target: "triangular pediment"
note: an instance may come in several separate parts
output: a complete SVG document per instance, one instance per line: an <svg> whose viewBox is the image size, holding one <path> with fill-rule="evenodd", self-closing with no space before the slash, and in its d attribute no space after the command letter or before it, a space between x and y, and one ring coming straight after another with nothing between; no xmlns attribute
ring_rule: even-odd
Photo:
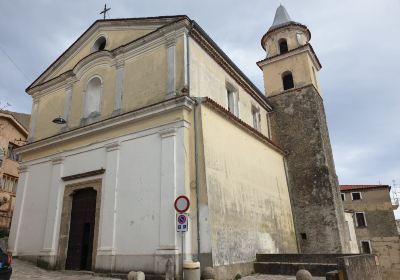
<svg viewBox="0 0 400 280"><path fill-rule="evenodd" d="M186 16L167 16L163 17L132 18L124 19L99 20L95 22L62 54L26 89L28 90L47 81L54 79L62 74L72 70L77 64L96 50L95 44L99 42L99 38L105 38L105 43L104 50L111 51L130 43L166 25L181 19Z"/></svg>

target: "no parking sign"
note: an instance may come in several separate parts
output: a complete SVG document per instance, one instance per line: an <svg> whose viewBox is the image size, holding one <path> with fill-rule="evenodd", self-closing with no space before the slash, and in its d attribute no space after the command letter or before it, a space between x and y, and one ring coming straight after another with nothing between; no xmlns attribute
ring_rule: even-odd
<svg viewBox="0 0 400 280"><path fill-rule="evenodd" d="M176 215L176 228L177 232L187 232L188 230L188 214L186 213L180 213Z"/></svg>

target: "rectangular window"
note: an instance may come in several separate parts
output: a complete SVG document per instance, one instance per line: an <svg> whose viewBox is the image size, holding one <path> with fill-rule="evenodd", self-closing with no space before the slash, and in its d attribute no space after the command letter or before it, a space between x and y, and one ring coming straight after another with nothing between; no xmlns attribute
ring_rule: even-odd
<svg viewBox="0 0 400 280"><path fill-rule="evenodd" d="M361 193L359 192L353 192L351 193L352 199L353 200L361 200L362 198Z"/></svg>
<svg viewBox="0 0 400 280"><path fill-rule="evenodd" d="M361 249L362 253L367 254L371 254L372 252L372 250L371 245L369 240L365 240L361 241Z"/></svg>
<svg viewBox="0 0 400 280"><path fill-rule="evenodd" d="M341 193L342 202L343 201L345 201L345 193Z"/></svg>
<svg viewBox="0 0 400 280"><path fill-rule="evenodd" d="M236 92L229 89L227 89L227 103L228 111L230 112L237 117L239 116L238 104L238 100Z"/></svg>
<svg viewBox="0 0 400 280"><path fill-rule="evenodd" d="M363 212L356 212L355 214L356 222L356 226L359 227L366 227L367 225L365 217L365 213Z"/></svg>
<svg viewBox="0 0 400 280"><path fill-rule="evenodd" d="M261 126L260 128L260 117L261 119L260 113L260 109L254 106L252 106L252 112L253 126L255 129L260 130Z"/></svg>

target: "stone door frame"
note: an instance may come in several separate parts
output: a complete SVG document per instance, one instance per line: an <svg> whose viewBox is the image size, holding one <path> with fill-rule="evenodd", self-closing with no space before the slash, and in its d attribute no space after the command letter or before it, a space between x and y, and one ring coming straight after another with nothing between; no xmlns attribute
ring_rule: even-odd
<svg viewBox="0 0 400 280"><path fill-rule="evenodd" d="M98 178L81 182L69 184L65 185L62 208L59 239L58 244L57 265L56 265L58 269L64 270L66 262L68 246L70 225L71 215L73 196L76 191L84 189L92 189L97 192L96 197L95 223L94 232L93 244L92 257L92 270L96 269L95 268L97 252L99 231L99 223L100 213L101 197L102 179Z"/></svg>

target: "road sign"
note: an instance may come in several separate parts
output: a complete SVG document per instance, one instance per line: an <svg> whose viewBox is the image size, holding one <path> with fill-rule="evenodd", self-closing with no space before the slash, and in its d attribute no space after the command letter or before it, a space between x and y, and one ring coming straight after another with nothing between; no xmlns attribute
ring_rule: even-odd
<svg viewBox="0 0 400 280"><path fill-rule="evenodd" d="M190 203L189 198L183 195L177 197L174 203L175 210L180 213L184 213L185 212L189 209L190 205Z"/></svg>
<svg viewBox="0 0 400 280"><path fill-rule="evenodd" d="M177 232L187 232L188 230L188 214L186 213L181 213L176 215L176 228Z"/></svg>

